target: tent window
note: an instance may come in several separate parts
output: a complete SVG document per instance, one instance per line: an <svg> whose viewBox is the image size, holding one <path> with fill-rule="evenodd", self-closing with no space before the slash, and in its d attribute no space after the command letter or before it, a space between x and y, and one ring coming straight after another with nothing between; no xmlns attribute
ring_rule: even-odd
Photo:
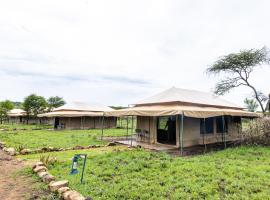
<svg viewBox="0 0 270 200"><path fill-rule="evenodd" d="M201 119L200 122L200 133L203 134L213 134L214 132L214 118L204 118L206 119Z"/></svg>
<svg viewBox="0 0 270 200"><path fill-rule="evenodd" d="M215 132L220 133L225 133L223 132L227 133L228 127L228 118L226 117L224 117L224 121L223 122L223 117L221 116L217 117L216 118L216 127L217 131ZM225 121L225 126L224 124Z"/></svg>

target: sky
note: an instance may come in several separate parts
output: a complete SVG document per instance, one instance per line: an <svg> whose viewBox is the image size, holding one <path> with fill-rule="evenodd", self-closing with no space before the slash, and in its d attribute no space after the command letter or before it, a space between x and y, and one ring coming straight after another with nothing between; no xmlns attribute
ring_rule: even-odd
<svg viewBox="0 0 270 200"><path fill-rule="evenodd" d="M219 58L224 55L245 49L270 47L270 28L269 24L270 14L270 1L258 0L167 0L98 0L94 1L88 0L0 0L0 100L9 99L16 101L22 101L25 96L34 93L46 97L58 95L64 98L68 102L76 101L101 103L107 105L119 105L126 106L173 86L182 88L213 92L216 82L223 77L211 76L206 73L206 69ZM266 94L270 93L270 66L263 66L254 71L250 81L258 88ZM253 96L248 88L240 87L222 97L239 105L243 105L244 98Z"/></svg>

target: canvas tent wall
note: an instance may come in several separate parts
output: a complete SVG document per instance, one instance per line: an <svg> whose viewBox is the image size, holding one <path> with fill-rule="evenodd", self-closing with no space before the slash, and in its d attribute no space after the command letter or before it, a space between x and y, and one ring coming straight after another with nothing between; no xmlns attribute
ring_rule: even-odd
<svg viewBox="0 0 270 200"><path fill-rule="evenodd" d="M102 126L102 120L104 111L112 111L114 110L109 107L105 106L96 104L90 104L78 102L72 102L74 103L67 104L58 108L54 109L52 112L46 113L39 115L39 117L45 117L54 118L54 127L57 129L88 129L101 128ZM116 127L116 118L114 117L104 117L104 121L103 126L105 128L111 128Z"/></svg>
<svg viewBox="0 0 270 200"><path fill-rule="evenodd" d="M234 140L239 131L239 118L244 117L253 118L259 116L255 113L247 112L240 107L227 101L208 93L190 90L181 89L173 87L165 91L139 102L133 105L135 107L109 112L105 112L105 116L114 116L118 117L123 116L137 116L137 130L142 131L148 134L147 138L149 143L158 143L157 124L159 117L169 116L175 119L175 145L183 147L204 143L210 143L223 140L225 136L227 140ZM217 121L220 117L225 120L226 119L228 128L226 134L218 134L215 127ZM206 134L201 134L201 122L205 120L209 121L213 124L212 133Z"/></svg>

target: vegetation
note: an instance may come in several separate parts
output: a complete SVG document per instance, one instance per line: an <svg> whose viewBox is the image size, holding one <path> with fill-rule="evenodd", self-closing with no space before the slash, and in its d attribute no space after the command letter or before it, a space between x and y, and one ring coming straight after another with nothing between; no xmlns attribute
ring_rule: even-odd
<svg viewBox="0 0 270 200"><path fill-rule="evenodd" d="M269 199L270 193L270 149L266 147L241 147L229 149L204 155L185 158L181 157L175 158L163 153L151 152L138 149L131 150L124 147L107 147L105 148L79 151L55 152L51 155L58 157L56 158L60 161L48 167L51 173L60 179L68 179L70 183L70 187L77 190L86 196L90 196L94 199L181 199ZM69 175L71 164L71 157L77 153L87 153L88 157L84 179L84 184L80 184L79 175ZM21 157L31 159L39 159L38 155L26 155ZM81 170L82 163L79 163L79 170Z"/></svg>
<svg viewBox="0 0 270 200"><path fill-rule="evenodd" d="M244 101L245 105L248 110L248 111L253 112L255 112L257 109L259 105L257 103L254 99L250 99L246 98Z"/></svg>
<svg viewBox="0 0 270 200"><path fill-rule="evenodd" d="M47 103L44 97L35 95L36 94L32 94L28 96L24 99L23 106L24 110L26 111L28 119L31 116L37 117L38 114L42 113L46 110L47 106Z"/></svg>
<svg viewBox="0 0 270 200"><path fill-rule="evenodd" d="M19 148L26 148L35 149L45 147L65 148L69 147L82 146L97 145L106 144L106 141L100 141L101 135L101 129L81 130L60 130L58 131L45 129L43 130L36 130L42 128L46 128L46 126L26 125L1 125L0 129L4 129L0 133L0 141L4 141L8 146ZM104 129L104 136L126 136L126 129ZM35 128L39 126L41 128Z"/></svg>
<svg viewBox="0 0 270 200"><path fill-rule="evenodd" d="M48 108L49 110L47 111L51 111L55 108L62 106L66 103L62 97L54 96L55 97L49 97L47 100Z"/></svg>
<svg viewBox="0 0 270 200"><path fill-rule="evenodd" d="M230 75L216 84L215 93L219 95L223 95L231 90L240 86L245 86L251 89L254 94L254 97L258 102L263 113L265 113L264 103L268 100L268 97L266 96L252 85L250 82L250 76L255 68L263 64L269 64L270 58L268 50L265 47L261 49L253 49L240 51L239 53L235 53L224 56L207 69L208 73L217 74L224 73Z"/></svg>
<svg viewBox="0 0 270 200"><path fill-rule="evenodd" d="M0 102L0 121L2 125L3 119L4 121L7 117L7 115L8 111L12 110L14 108L14 104L10 101L9 100L5 100L5 101Z"/></svg>

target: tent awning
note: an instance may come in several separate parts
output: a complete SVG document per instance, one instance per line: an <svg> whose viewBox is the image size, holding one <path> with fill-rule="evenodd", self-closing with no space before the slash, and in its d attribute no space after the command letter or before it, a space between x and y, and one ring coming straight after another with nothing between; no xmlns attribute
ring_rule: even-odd
<svg viewBox="0 0 270 200"><path fill-rule="evenodd" d="M103 116L103 112L93 112L87 111L89 112L72 111L54 111L56 112L52 112L40 114L39 113L38 117L78 117L91 116L93 117L98 116L96 117L100 116Z"/></svg>
<svg viewBox="0 0 270 200"><path fill-rule="evenodd" d="M104 113L105 116L113 116L117 117L124 116L166 116L184 114L184 116L198 118L205 118L226 115L230 116L251 117L259 117L259 115L255 113L251 112L249 112L239 109L224 108L210 107L192 106L176 105L150 105L146 106L138 106L125 109L118 110L107 112Z"/></svg>

